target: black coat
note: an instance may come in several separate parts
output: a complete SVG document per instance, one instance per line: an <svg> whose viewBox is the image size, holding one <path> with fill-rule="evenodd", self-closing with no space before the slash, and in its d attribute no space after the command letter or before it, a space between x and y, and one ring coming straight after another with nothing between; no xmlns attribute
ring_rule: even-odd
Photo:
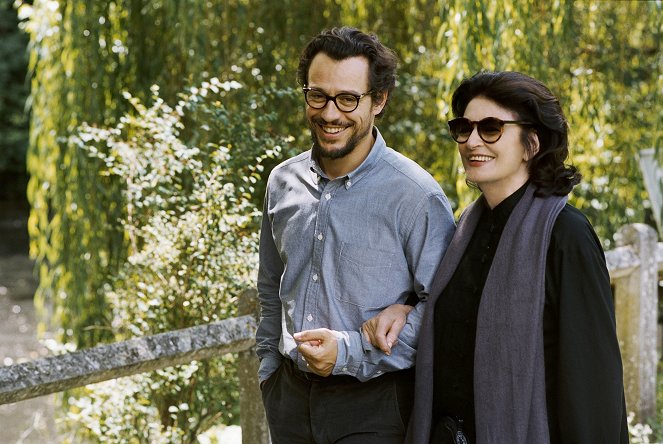
<svg viewBox="0 0 663 444"><path fill-rule="evenodd" d="M623 392L622 365L616 335L614 309L609 277L600 243L586 216L568 204L555 221L547 256L545 280L545 304L543 317L547 412L551 443L629 443ZM425 317L421 328L417 356L417 375L414 412L411 418L407 442L421 444L427 442L432 420L432 385L443 383L435 378L433 371L435 326L432 315ZM444 289L433 286L426 310L434 310L437 299ZM456 232L459 236L464 230L462 218Z"/></svg>

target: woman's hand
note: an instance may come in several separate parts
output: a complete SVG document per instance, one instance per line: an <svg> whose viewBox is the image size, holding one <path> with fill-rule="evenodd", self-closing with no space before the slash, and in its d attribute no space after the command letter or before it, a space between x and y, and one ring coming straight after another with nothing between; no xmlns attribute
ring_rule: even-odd
<svg viewBox="0 0 663 444"><path fill-rule="evenodd" d="M396 344L398 337L406 322L408 313L415 307L408 305L395 304L386 308L376 316L368 320L362 324L362 331L366 340L376 347L382 350L385 354L390 355L392 347Z"/></svg>

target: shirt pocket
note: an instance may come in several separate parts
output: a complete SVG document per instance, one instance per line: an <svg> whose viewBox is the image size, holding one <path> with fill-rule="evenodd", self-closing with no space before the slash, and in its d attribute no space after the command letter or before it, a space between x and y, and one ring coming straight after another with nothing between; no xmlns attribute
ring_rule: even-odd
<svg viewBox="0 0 663 444"><path fill-rule="evenodd" d="M388 297L394 293L396 281L392 275L392 267L396 258L396 253L388 251L370 248L363 245L341 243L337 253L334 293L336 300L364 308L381 308L392 304L394 297Z"/></svg>

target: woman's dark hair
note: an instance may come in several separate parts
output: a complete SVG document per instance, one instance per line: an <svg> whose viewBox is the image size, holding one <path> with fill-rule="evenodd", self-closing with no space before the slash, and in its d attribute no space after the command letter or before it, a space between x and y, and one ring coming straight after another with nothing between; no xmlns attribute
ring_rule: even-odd
<svg viewBox="0 0 663 444"><path fill-rule="evenodd" d="M568 125L558 100L542 82L519 72L507 71L503 72L479 72L470 78L463 80L452 96L452 111L455 117L462 117L469 102L476 97L484 97L517 114L517 119L531 122L530 131L522 131L521 141L528 151L532 152L531 130L535 131L539 140L539 150L528 162L530 181L537 186L537 196L564 195L570 193L574 186L580 182L581 176L576 167L564 164L569 155L568 146Z"/></svg>
<svg viewBox="0 0 663 444"><path fill-rule="evenodd" d="M386 92L391 93L395 85L398 59L395 53L381 43L375 35L364 33L355 28L341 27L323 31L308 43L301 55L297 72L297 79L300 85L304 86L308 85L308 74L310 65L314 57L321 52L333 59L339 61L358 56L366 57L369 62L369 89L374 91L371 96L374 101L380 101ZM375 117L382 117L384 109ZM391 97L388 93L387 100Z"/></svg>

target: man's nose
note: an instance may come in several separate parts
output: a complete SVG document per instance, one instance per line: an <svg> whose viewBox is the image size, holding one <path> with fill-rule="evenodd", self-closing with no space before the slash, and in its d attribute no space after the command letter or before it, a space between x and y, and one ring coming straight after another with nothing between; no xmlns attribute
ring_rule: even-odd
<svg viewBox="0 0 663 444"><path fill-rule="evenodd" d="M321 112L321 117L326 120L330 121L338 119L342 113L338 108L333 100L328 100L325 106Z"/></svg>

